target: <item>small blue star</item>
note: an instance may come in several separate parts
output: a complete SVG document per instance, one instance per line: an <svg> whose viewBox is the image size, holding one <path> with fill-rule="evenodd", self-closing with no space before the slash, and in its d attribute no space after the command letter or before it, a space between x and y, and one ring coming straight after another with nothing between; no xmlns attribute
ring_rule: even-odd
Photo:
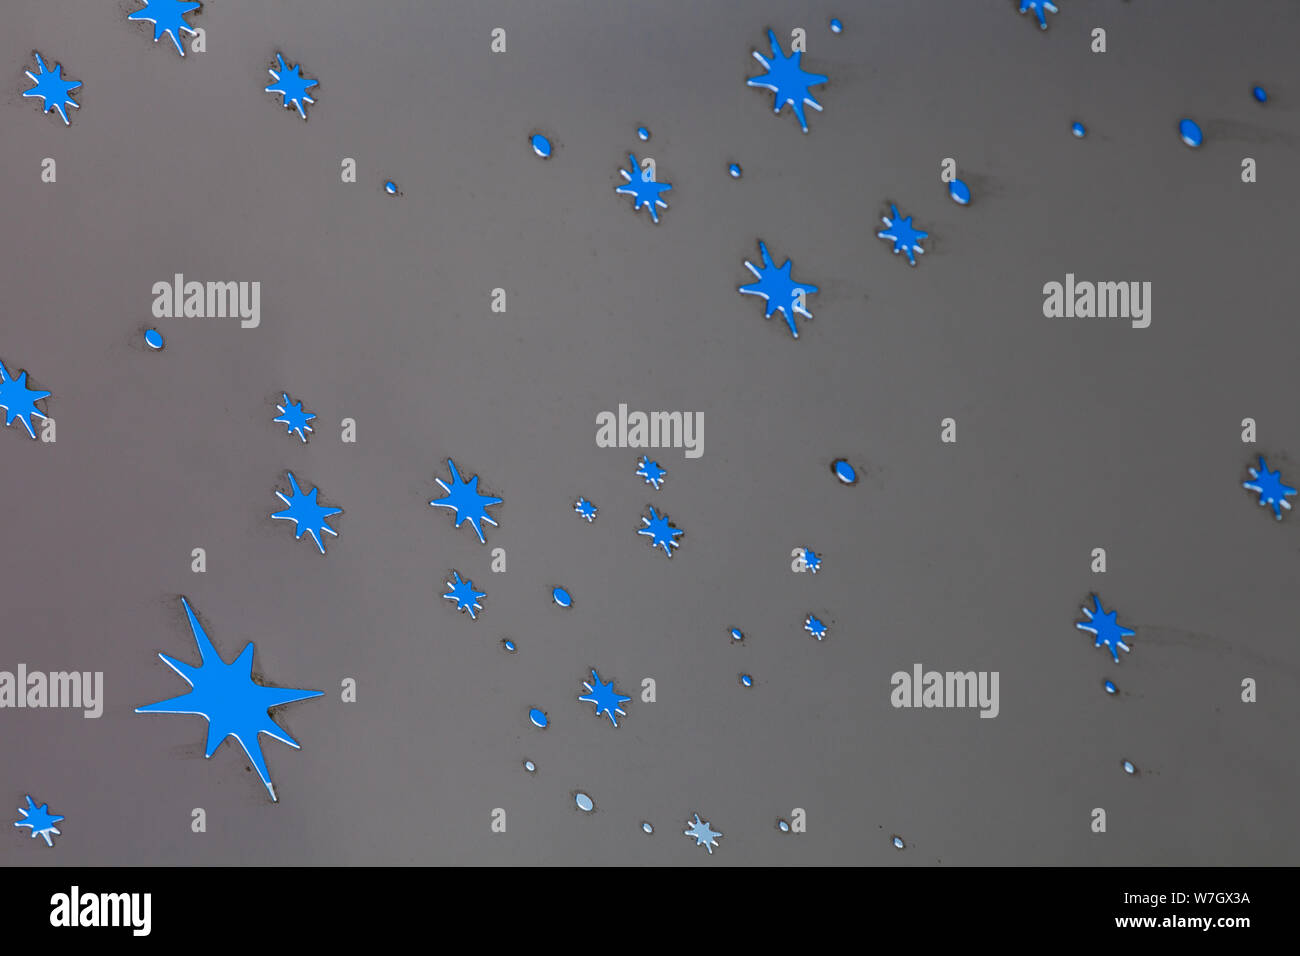
<svg viewBox="0 0 1300 956"><path fill-rule="evenodd" d="M584 498L580 497L575 503L574 508L575 512L591 523L597 515L598 509L593 503Z"/></svg>
<svg viewBox="0 0 1300 956"><path fill-rule="evenodd" d="M915 254L923 254L925 250L920 247L919 241L928 237L928 233L917 230L912 226L912 216L901 218L896 207L891 204L891 216L881 218L887 228L877 233L878 238L892 240L894 244L893 253L905 252L912 267L916 264Z"/></svg>
<svg viewBox="0 0 1300 956"><path fill-rule="evenodd" d="M20 372L16 378L11 376L4 364L0 361L0 408L5 409L5 427L11 426L15 419L21 421L32 439L36 438L32 423L33 416L47 421L47 416L38 410L35 403L49 397L53 393L46 391L34 390L27 388L27 371Z"/></svg>
<svg viewBox="0 0 1300 956"><path fill-rule="evenodd" d="M724 835L720 832L712 830L709 822L702 822L699 815L694 813L694 822L688 821L687 828L684 832L686 836L695 838L697 847L703 845L711 855L714 847L718 845L716 841Z"/></svg>
<svg viewBox="0 0 1300 956"><path fill-rule="evenodd" d="M597 672L592 669L592 682L583 681L583 685L588 694L578 697L579 701L592 703L595 707L595 716L599 717L602 713L608 716L614 727L618 727L617 716L626 716L626 712L621 707L622 703L630 701L630 697L623 696L617 693L613 681L606 683L601 681Z"/></svg>
<svg viewBox="0 0 1300 956"><path fill-rule="evenodd" d="M1297 489L1286 485L1280 480L1280 471L1270 471L1263 456L1259 456L1259 470L1253 467L1247 467L1252 480L1244 483L1243 487L1259 495L1259 505L1272 507L1275 516L1279 521L1282 517L1282 509L1291 510L1291 505L1285 497L1297 495Z"/></svg>
<svg viewBox="0 0 1300 956"><path fill-rule="evenodd" d="M642 456L639 460L636 476L644 478L647 484L651 485L657 490L661 488L666 470L653 461L649 460L647 456Z"/></svg>
<svg viewBox="0 0 1300 956"><path fill-rule="evenodd" d="M680 546L676 538L681 536L684 532L671 525L667 515L659 515L653 507L649 507L650 517L640 517L644 527L638 530L636 534L651 537L651 548L662 548L668 557L672 558L672 549Z"/></svg>
<svg viewBox="0 0 1300 956"><path fill-rule="evenodd" d="M335 536L339 533L326 524L324 519L343 512L342 509L323 506L317 503L318 488L313 488L309 493L303 494L293 473L288 471L288 479L291 485L292 495L288 496L277 490L276 495L289 507L270 516L275 519L292 520L296 522L295 539L300 540L304 532L309 533L321 553L326 554L321 534L326 533Z"/></svg>
<svg viewBox="0 0 1300 956"><path fill-rule="evenodd" d="M476 620L476 614L483 608L478 599L486 597L486 592L475 591L472 580L462 580L457 570L453 572L455 582L447 581L446 586L450 589L443 597L456 602L456 610L467 612L472 620Z"/></svg>
<svg viewBox="0 0 1300 956"><path fill-rule="evenodd" d="M503 503L502 498L478 494L478 476L473 476L468 480L462 479L453 461L448 459L452 482L451 486L440 478L435 478L436 483L446 492L445 497L429 501L430 506L452 509L456 512L455 528L459 528L467 520L478 536L480 543L485 543L485 537L480 522L486 522L494 527L499 526L497 522L487 515L486 508Z"/></svg>
<svg viewBox="0 0 1300 956"><path fill-rule="evenodd" d="M818 292L818 287L807 283L796 283L792 278L792 261L788 258L780 268L776 267L764 242L760 240L759 245L763 266L761 270L747 259L744 264L758 281L737 288L741 294L756 295L766 299L765 318L769 318L777 311L781 312L793 337L797 339L799 334L795 318L796 313L810 319L812 315L806 308L806 296Z"/></svg>
<svg viewBox="0 0 1300 956"><path fill-rule="evenodd" d="M305 412L302 400L292 405L287 393L282 393L283 404L277 404L276 408L281 413L279 417L273 419L273 423L281 423L287 425L287 434L297 433L303 443L307 442L307 433L315 430L307 423L316 418L316 414Z"/></svg>
<svg viewBox="0 0 1300 956"><path fill-rule="evenodd" d="M228 664L222 660L186 599L181 597L201 658L197 667L159 652L159 657L189 684L193 690L180 696L136 708L135 713L185 714L202 716L209 722L204 758L210 758L227 737L234 737L253 764L273 801L277 798L258 738L263 733L300 750L300 745L269 716L271 708L324 695L321 691L284 688L266 685L253 678L254 643L249 642L235 660Z"/></svg>
<svg viewBox="0 0 1300 956"><path fill-rule="evenodd" d="M806 619L804 625L805 630L819 641L825 637L828 631L827 625L814 616L809 614Z"/></svg>
<svg viewBox="0 0 1300 956"><path fill-rule="evenodd" d="M296 108L303 119L308 119L303 104L314 104L315 100L306 92L309 88L319 85L317 80L307 80L300 74L301 64L289 68L281 53L276 53L278 70L268 68L268 72L276 82L266 87L265 92L282 94L282 105L286 108Z"/></svg>
<svg viewBox="0 0 1300 956"><path fill-rule="evenodd" d="M39 74L34 74L29 70L25 72L26 76L34 82L35 86L23 92L23 97L41 97L43 101L43 112L47 113L56 109L66 125L71 125L65 107L79 108L79 104L72 100L69 93L83 85L78 81L63 80L62 75L62 66L56 62L53 71L48 71L41 55L37 51L34 55L39 69Z"/></svg>
<svg viewBox="0 0 1300 956"><path fill-rule="evenodd" d="M27 808L19 807L18 811L24 818L14 822L14 826L20 828L25 827L31 829L31 838L42 837L50 848L53 844L51 834L60 836L61 832L55 825L66 817L50 814L48 804L36 806L32 797L26 795Z"/></svg>
<svg viewBox="0 0 1300 956"><path fill-rule="evenodd" d="M1119 661L1118 651L1122 649L1127 653L1131 650L1123 639L1132 635L1136 632L1117 624L1117 611L1105 612L1097 596L1093 594L1094 608L1090 609L1086 607L1080 608L1088 620L1075 623L1077 628L1096 636L1094 647L1106 646L1110 650L1115 664Z"/></svg>
<svg viewBox="0 0 1300 956"><path fill-rule="evenodd" d="M1041 29L1046 30L1048 26L1044 12L1059 13L1058 7L1050 0L1021 0L1018 13L1023 14L1031 10L1036 14Z"/></svg>
<svg viewBox="0 0 1300 956"><path fill-rule="evenodd" d="M803 558L807 571L815 574L820 570L822 563L822 558L809 548L802 548Z"/></svg>
<svg viewBox="0 0 1300 956"><path fill-rule="evenodd" d="M805 72L801 67L802 52L793 52L789 57L785 56L773 31L769 29L768 36L772 53L771 61L756 51L752 51L752 56L766 69L766 73L746 80L748 86L771 90L774 94L774 113L779 114L786 104L790 105L803 131L809 132L804 109L805 104L821 112L822 107L809 93L810 86L826 84L828 76Z"/></svg>
<svg viewBox="0 0 1300 956"><path fill-rule="evenodd" d="M640 169L634 154L629 154L630 167L631 171L623 169L618 170L626 182L616 188L616 194L633 196L635 213L645 206L648 210L653 222L657 224L659 220L658 208L667 208L667 203L659 198L661 193L671 190L671 184L658 182L649 177L648 171L644 172Z"/></svg>
<svg viewBox="0 0 1300 956"><path fill-rule="evenodd" d="M154 24L154 41L156 42L165 34L170 36L179 54L183 57L185 52L178 35L182 31L191 34L197 33L184 18L184 15L201 8L201 3L190 0L143 0L145 7L128 15L127 20L150 22Z"/></svg>

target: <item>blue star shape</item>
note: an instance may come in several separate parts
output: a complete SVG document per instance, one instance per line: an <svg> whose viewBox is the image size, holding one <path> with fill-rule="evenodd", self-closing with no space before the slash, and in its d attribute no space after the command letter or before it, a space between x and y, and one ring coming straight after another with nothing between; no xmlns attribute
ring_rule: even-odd
<svg viewBox="0 0 1300 956"><path fill-rule="evenodd" d="M796 313L810 319L812 315L806 308L805 297L819 291L817 286L805 283L796 283L792 277L792 261L788 258L782 266L776 267L764 242L760 240L759 245L763 266L762 270L747 260L743 263L756 278L756 282L738 287L738 293L759 296L766 300L765 319L770 318L777 310L781 312L793 337L797 339L799 334L795 318Z"/></svg>
<svg viewBox="0 0 1300 956"><path fill-rule="evenodd" d="M1133 635L1136 631L1117 625L1117 611L1105 612L1097 596L1093 594L1094 608L1090 609L1086 607L1080 608L1086 617L1086 621L1076 622L1076 628L1095 635L1094 647L1106 646L1111 652L1114 662L1118 663L1119 658L1118 651L1122 649L1127 653L1131 650L1123 639Z"/></svg>
<svg viewBox="0 0 1300 956"><path fill-rule="evenodd" d="M5 410L5 427L11 426L16 419L22 423L32 439L36 437L32 422L34 416L46 421L47 416L37 409L35 403L49 397L53 393L46 391L34 390L27 388L27 371L20 372L16 378L12 376L2 362L0 362L0 407Z"/></svg>
<svg viewBox="0 0 1300 956"><path fill-rule="evenodd" d="M1243 487L1259 495L1259 505L1272 507L1275 516L1279 521L1282 517L1282 509L1291 510L1291 505L1285 497L1297 495L1297 489L1284 484L1280 478L1280 471L1270 471L1263 456L1259 456L1259 469L1247 467L1252 480L1243 483Z"/></svg>
<svg viewBox="0 0 1300 956"><path fill-rule="evenodd" d="M1040 29L1046 30L1048 27L1045 12L1058 13L1058 7L1050 0L1021 0L1018 13L1023 14L1032 10L1038 18Z"/></svg>
<svg viewBox="0 0 1300 956"><path fill-rule="evenodd" d="M804 561L807 571L815 574L820 570L822 563L822 558L809 548L802 548Z"/></svg>
<svg viewBox="0 0 1300 956"><path fill-rule="evenodd" d="M455 528L459 528L464 522L468 521L482 543L486 543L480 522L486 522L494 527L499 526L497 522L487 515L486 508L502 503L502 498L478 494L478 476L473 476L468 480L462 479L453 461L449 457L448 462L452 482L451 486L441 478L435 478L436 483L446 492L445 497L429 501L430 506L452 509L456 512Z"/></svg>
<svg viewBox="0 0 1300 956"><path fill-rule="evenodd" d="M275 519L292 520L296 522L295 539L300 540L304 533L309 533L322 555L326 553L321 534L326 533L337 537L338 533L326 523L325 519L337 514L342 513L342 509L322 506L317 501L318 488L312 488L310 492L303 494L292 471L286 474L291 485L292 495L288 496L277 490L276 495L289 507L270 516Z"/></svg>
<svg viewBox="0 0 1300 956"><path fill-rule="evenodd" d="M287 434L297 433L303 443L307 442L307 434L315 429L308 423L318 416L304 410L302 401L292 404L287 393L282 393L283 404L277 404L276 408L281 413L279 417L273 419L273 423L281 423L286 425Z"/></svg>
<svg viewBox="0 0 1300 956"><path fill-rule="evenodd" d="M289 68L281 53L276 53L278 69L267 69L275 82L265 88L265 92L282 94L282 105L286 108L296 108L303 120L308 118L303 104L314 104L315 100L306 91L310 88L318 85L318 81L305 79L300 73L301 64Z"/></svg>
<svg viewBox="0 0 1300 956"><path fill-rule="evenodd" d="M633 196L635 213L645 206L648 210L653 222L657 224L659 220L658 208L667 208L667 203L660 198L660 194L672 189L671 184L658 182L645 176L641 170L634 154L629 153L630 171L620 168L619 172L626 181L623 185L616 187L616 194Z"/></svg>
<svg viewBox="0 0 1300 956"><path fill-rule="evenodd" d="M653 507L649 507L650 517L640 517L644 527L638 530L636 534L651 537L651 548L662 548L670 559L672 556L672 549L680 546L676 538L681 536L684 532L671 525L667 515L659 515Z"/></svg>
<svg viewBox="0 0 1300 956"><path fill-rule="evenodd" d="M591 502L581 496L575 503L574 508L575 512L591 523L597 515L598 508Z"/></svg>
<svg viewBox="0 0 1300 956"><path fill-rule="evenodd" d="M66 125L71 125L65 107L79 108L79 104L70 97L69 93L83 85L80 81L63 80L61 64L55 63L53 70L48 70L40 52L35 52L34 56L40 72L34 75L30 70L25 71L26 76L34 82L34 86L23 92L23 97L41 97L43 101L43 112L47 113L56 109Z"/></svg>
<svg viewBox="0 0 1300 956"><path fill-rule="evenodd" d="M694 813L694 822L688 821L684 835L695 838L697 847L703 845L711 855L714 847L718 845L716 841L724 835L720 831L712 830L710 824L701 820L698 813Z"/></svg>
<svg viewBox="0 0 1300 956"><path fill-rule="evenodd" d="M804 109L805 104L821 112L822 107L810 94L809 87L824 84L829 80L827 76L804 71L801 67L802 52L793 52L789 57L785 56L773 31L769 29L768 34L772 55L770 60L755 50L751 54L768 72L747 80L747 86L771 90L774 94L774 113L779 114L786 104L790 105L804 133L809 132Z"/></svg>
<svg viewBox="0 0 1300 956"><path fill-rule="evenodd" d="M666 470L653 461L649 460L647 456L642 456L638 462L637 477L642 477L646 483L652 485L657 491L662 487Z"/></svg>
<svg viewBox="0 0 1300 956"><path fill-rule="evenodd" d="M255 645L250 641L233 662L225 663L206 634L187 600L181 597L201 658L197 667L160 652L158 656L193 688L183 695L136 708L136 713L201 715L209 722L204 758L210 758L227 737L234 737L252 763L273 801L278 801L259 741L259 734L265 734L298 750L301 746L270 717L271 708L323 695L322 691L284 688L265 685L255 680L252 673Z"/></svg>
<svg viewBox="0 0 1300 956"><path fill-rule="evenodd" d="M878 238L894 241L893 253L906 252L910 265L916 265L915 254L923 254L925 250L919 245L919 241L928 237L928 233L915 229L912 224L912 216L900 217L896 206L891 204L891 215L881 219L887 228L877 233Z"/></svg>
<svg viewBox="0 0 1300 956"><path fill-rule="evenodd" d="M447 581L446 586L450 589L443 597L456 602L456 610L467 612L472 620L476 619L477 612L483 609L478 599L486 597L486 593L475 590L471 579L462 580L459 572L453 570L454 581Z"/></svg>
<svg viewBox="0 0 1300 956"><path fill-rule="evenodd" d="M813 615L809 614L804 623L804 627L806 631L820 641L825 637L828 632L828 628L826 624Z"/></svg>
<svg viewBox="0 0 1300 956"><path fill-rule="evenodd" d="M50 814L48 804L43 804L37 807L31 795L26 795L27 808L19 807L18 811L23 818L15 822L13 826L31 828L30 838L42 837L48 846L53 847L52 835L60 835L61 831L54 825L66 817Z"/></svg>
<svg viewBox="0 0 1300 956"><path fill-rule="evenodd" d="M623 696L617 693L613 681L606 683L601 681L597 672L592 669L592 682L582 682L588 694L578 697L579 701L592 703L595 707L595 716L599 717L602 713L608 716L614 727L618 727L617 716L626 716L626 712L621 707L622 703L630 701L630 697Z"/></svg>
<svg viewBox="0 0 1300 956"><path fill-rule="evenodd" d="M183 57L185 52L179 37L180 31L192 34L197 33L184 18L185 15L200 8L201 3L190 0L143 0L145 7L128 15L128 20L151 22L154 26L154 41L156 42L165 34L171 38L179 54Z"/></svg>

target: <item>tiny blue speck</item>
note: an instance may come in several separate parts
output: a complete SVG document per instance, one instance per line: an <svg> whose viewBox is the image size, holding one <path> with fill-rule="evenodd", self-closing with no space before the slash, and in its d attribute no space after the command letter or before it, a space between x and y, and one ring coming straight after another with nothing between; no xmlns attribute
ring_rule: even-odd
<svg viewBox="0 0 1300 956"><path fill-rule="evenodd" d="M955 202L962 205L967 205L970 201L971 195L969 187L965 182L959 179L954 179L949 185L949 190L950 198Z"/></svg>
<svg viewBox="0 0 1300 956"><path fill-rule="evenodd" d="M842 32L843 26L841 21L837 18L832 18L829 25L831 32L838 34Z"/></svg>
<svg viewBox="0 0 1300 956"><path fill-rule="evenodd" d="M1201 146L1203 142L1203 134L1201 129L1197 123L1190 119L1184 117L1179 124L1179 133L1182 140L1186 145L1193 148Z"/></svg>
<svg viewBox="0 0 1300 956"><path fill-rule="evenodd" d="M638 128L637 133L638 137L643 141L648 141L650 137L650 131L645 127L643 126Z"/></svg>
<svg viewBox="0 0 1300 956"><path fill-rule="evenodd" d="M1126 759L1122 761L1121 766L1125 773L1131 775L1136 773L1136 767L1132 762Z"/></svg>
<svg viewBox="0 0 1300 956"><path fill-rule="evenodd" d="M539 133L531 135L530 142L535 154L544 159L550 158L552 151L552 147L551 143L547 137Z"/></svg>
<svg viewBox="0 0 1300 956"><path fill-rule="evenodd" d="M1083 138L1086 134L1086 127L1080 122L1074 122L1071 128L1073 135L1078 138Z"/></svg>
<svg viewBox="0 0 1300 956"><path fill-rule="evenodd" d="M591 812L594 808L594 804L591 798L585 793L579 792L575 794L575 802L578 808L585 812Z"/></svg>
<svg viewBox="0 0 1300 956"><path fill-rule="evenodd" d="M1112 681L1106 680L1103 685L1106 693L1110 695L1113 695L1117 693L1117 687Z"/></svg>
<svg viewBox="0 0 1300 956"><path fill-rule="evenodd" d="M742 169L740 165L736 163L731 163L728 168L729 173L732 178L737 179L741 178L742 174Z"/></svg>
<svg viewBox="0 0 1300 956"><path fill-rule="evenodd" d="M648 822L642 822L641 827L642 831L647 834L652 834L654 829L652 825Z"/></svg>
<svg viewBox="0 0 1300 956"><path fill-rule="evenodd" d="M790 825L786 820L782 819L778 819L777 824L777 828L782 832L790 832Z"/></svg>
<svg viewBox="0 0 1300 956"><path fill-rule="evenodd" d="M501 644L504 650L509 653L514 653L517 648L515 642L509 639L502 639Z"/></svg>
<svg viewBox="0 0 1300 956"><path fill-rule="evenodd" d="M1252 91L1252 94L1256 101L1260 103L1266 103L1268 99L1267 91L1263 87L1255 86Z"/></svg>
<svg viewBox="0 0 1300 956"><path fill-rule="evenodd" d="M396 183L392 181L387 181L384 185L385 192L391 195L398 195L398 189Z"/></svg>
<svg viewBox="0 0 1300 956"><path fill-rule="evenodd" d="M534 762L530 760L524 760L523 763L523 767L527 772L532 773L536 771L536 766Z"/></svg>
<svg viewBox="0 0 1300 956"><path fill-rule="evenodd" d="M745 674L740 676L740 683L745 687L752 687L754 682L752 676Z"/></svg>
<svg viewBox="0 0 1300 956"><path fill-rule="evenodd" d="M744 633L738 628L731 628L729 633L733 640L739 642L744 640Z"/></svg>
<svg viewBox="0 0 1300 956"><path fill-rule="evenodd" d="M529 712L529 718L533 725L539 728L545 728L549 725L549 720L546 714L538 708L532 708Z"/></svg>
<svg viewBox="0 0 1300 956"><path fill-rule="evenodd" d="M573 601L572 597L568 591L560 586L553 589L552 596L554 603L563 608L567 608L571 607Z"/></svg>
<svg viewBox="0 0 1300 956"><path fill-rule="evenodd" d="M148 329L144 334L144 340L147 346L154 350L161 350L164 346L164 341L163 337L159 331L155 329Z"/></svg>
<svg viewBox="0 0 1300 956"><path fill-rule="evenodd" d="M897 849L901 850L905 848L904 840L899 835L894 835L891 841L893 846Z"/></svg>
<svg viewBox="0 0 1300 956"><path fill-rule="evenodd" d="M831 468L838 480L847 485L853 485L857 483L858 477L854 468L846 459L836 459L831 463Z"/></svg>

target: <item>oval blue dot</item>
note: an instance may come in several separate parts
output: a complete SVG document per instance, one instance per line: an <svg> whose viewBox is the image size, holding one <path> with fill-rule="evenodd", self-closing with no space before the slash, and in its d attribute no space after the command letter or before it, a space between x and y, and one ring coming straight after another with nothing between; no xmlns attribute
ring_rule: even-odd
<svg viewBox="0 0 1300 956"><path fill-rule="evenodd" d="M585 793L579 792L575 794L575 802L578 808L585 812L591 812L594 808L594 804L591 798Z"/></svg>
<svg viewBox="0 0 1300 956"><path fill-rule="evenodd" d="M648 141L650 137L650 131L645 127L643 126L638 128L637 133L638 137L643 141Z"/></svg>
<svg viewBox="0 0 1300 956"><path fill-rule="evenodd" d="M652 834L654 829L652 825L648 822L643 822L641 825L641 829L648 834Z"/></svg>
<svg viewBox="0 0 1300 956"><path fill-rule="evenodd" d="M549 725L549 720L546 714L539 709L535 708L529 710L529 719L538 728L545 728Z"/></svg>
<svg viewBox="0 0 1300 956"><path fill-rule="evenodd" d="M513 653L517 650L516 643L509 639L502 639L501 643L502 647L506 652Z"/></svg>
<svg viewBox="0 0 1300 956"><path fill-rule="evenodd" d="M563 587L555 587L552 593L553 600L559 606L563 608L569 608L573 602L571 595Z"/></svg>
<svg viewBox="0 0 1300 956"><path fill-rule="evenodd" d="M164 346L164 341L163 337L159 331L151 328L144 333L144 340L147 346L154 350L161 350Z"/></svg>
<svg viewBox="0 0 1300 956"><path fill-rule="evenodd" d="M1076 122L1072 124L1071 131L1075 137L1082 138L1086 135L1086 127L1080 122Z"/></svg>
<svg viewBox="0 0 1300 956"><path fill-rule="evenodd" d="M736 163L731 163L728 167L728 171L730 176L735 179L741 178L742 174L742 169L740 165Z"/></svg>
<svg viewBox="0 0 1300 956"><path fill-rule="evenodd" d="M833 472L840 481L847 485L852 485L857 483L858 477L854 468L846 459L836 459L831 466Z"/></svg>
<svg viewBox="0 0 1300 956"><path fill-rule="evenodd" d="M530 760L523 761L523 766L526 771L532 773L536 771L536 766L534 762Z"/></svg>
<svg viewBox="0 0 1300 956"><path fill-rule="evenodd" d="M745 674L740 676L740 682L743 686L748 688L753 686L753 678L749 675Z"/></svg>
<svg viewBox="0 0 1300 956"><path fill-rule="evenodd" d="M1183 142L1190 147L1196 148L1202 145L1203 141L1203 134L1201 129L1197 123L1190 119L1184 117L1179 124L1179 133Z"/></svg>
<svg viewBox="0 0 1300 956"><path fill-rule="evenodd" d="M790 825L786 820L782 819L778 819L777 824L777 828L782 832L790 832Z"/></svg>
<svg viewBox="0 0 1300 956"><path fill-rule="evenodd" d="M841 21L837 18L832 18L829 24L831 32L838 34L842 32L843 26Z"/></svg>
<svg viewBox="0 0 1300 956"><path fill-rule="evenodd" d="M397 195L398 191L398 188L395 182L391 181L387 181L384 185L385 191L390 195Z"/></svg>
<svg viewBox="0 0 1300 956"><path fill-rule="evenodd" d="M959 179L954 179L949 185L949 194L953 201L964 206L970 202L971 194L968 185Z"/></svg>
<svg viewBox="0 0 1300 956"><path fill-rule="evenodd" d="M893 846L897 849L901 850L905 848L905 843L901 836L894 835L891 840Z"/></svg>
<svg viewBox="0 0 1300 956"><path fill-rule="evenodd" d="M552 146L548 138L539 133L532 135L530 140L531 145L535 153L540 157L545 159L550 157L552 153Z"/></svg>
<svg viewBox="0 0 1300 956"><path fill-rule="evenodd" d="M1107 694L1113 695L1117 693L1117 686L1111 681L1107 679L1104 683L1104 689Z"/></svg>
<svg viewBox="0 0 1300 956"><path fill-rule="evenodd" d="M1131 775L1136 773L1136 767L1132 762L1126 759L1122 761L1121 765L1125 773Z"/></svg>
<svg viewBox="0 0 1300 956"><path fill-rule="evenodd" d="M1262 103L1266 103L1268 99L1267 91L1262 86L1255 86L1252 91L1252 94L1256 101Z"/></svg>
<svg viewBox="0 0 1300 956"><path fill-rule="evenodd" d="M732 639L739 642L744 640L744 633L738 628L732 628L729 633Z"/></svg>

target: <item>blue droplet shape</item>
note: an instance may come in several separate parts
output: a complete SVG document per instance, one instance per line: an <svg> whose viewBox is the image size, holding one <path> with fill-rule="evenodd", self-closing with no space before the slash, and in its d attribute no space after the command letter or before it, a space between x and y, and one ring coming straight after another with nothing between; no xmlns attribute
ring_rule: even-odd
<svg viewBox="0 0 1300 956"><path fill-rule="evenodd" d="M582 792L577 792L574 797L577 807L584 812L591 812L594 808L594 804L590 796Z"/></svg>
<svg viewBox="0 0 1300 956"><path fill-rule="evenodd" d="M1126 774L1132 775L1136 773L1136 766L1130 761L1126 759L1121 762L1122 768Z"/></svg>
<svg viewBox="0 0 1300 956"><path fill-rule="evenodd" d="M550 158L552 154L552 145L549 139L538 132L530 137L530 143L536 155L544 159Z"/></svg>
<svg viewBox="0 0 1300 956"><path fill-rule="evenodd" d="M837 18L831 18L829 25L831 32L838 34L842 33L843 27L842 22Z"/></svg>
<svg viewBox="0 0 1300 956"><path fill-rule="evenodd" d="M965 182L959 179L955 179L949 183L949 190L950 198L955 202L962 205L966 205L970 202L971 194L969 187Z"/></svg>
<svg viewBox="0 0 1300 956"><path fill-rule="evenodd" d="M1179 133L1182 140L1187 146L1194 148L1200 147L1203 142L1203 134L1201 129L1197 123L1188 118L1183 118L1179 124Z"/></svg>
<svg viewBox="0 0 1300 956"><path fill-rule="evenodd" d="M1080 122L1076 122L1072 124L1071 130L1074 136L1078 138L1083 138L1086 134L1086 127Z"/></svg>
<svg viewBox="0 0 1300 956"><path fill-rule="evenodd" d="M523 767L527 772L532 773L536 771L536 766L534 762L530 760L523 760Z"/></svg>
<svg viewBox="0 0 1300 956"><path fill-rule="evenodd" d="M542 710L533 707L529 712L529 718L533 725L539 728L545 729L549 723L548 717Z"/></svg>
<svg viewBox="0 0 1300 956"><path fill-rule="evenodd" d="M573 602L572 597L568 591L560 586L553 589L552 596L554 603L563 608L570 608Z"/></svg>
<svg viewBox="0 0 1300 956"><path fill-rule="evenodd" d="M745 687L752 687L754 682L752 676L745 674L740 675L740 683Z"/></svg>
<svg viewBox="0 0 1300 956"><path fill-rule="evenodd" d="M517 648L516 643L509 639L502 639L501 644L504 650L509 653L514 653Z"/></svg>
<svg viewBox="0 0 1300 956"><path fill-rule="evenodd" d="M905 848L905 843L902 837L895 834L891 840L893 846L897 849L901 850Z"/></svg>
<svg viewBox="0 0 1300 956"><path fill-rule="evenodd" d="M643 126L638 128L637 133L638 137L643 141L648 141L650 137L650 131L645 127Z"/></svg>
<svg viewBox="0 0 1300 956"><path fill-rule="evenodd" d="M1106 680L1103 685L1105 692L1110 695L1113 695L1117 693L1117 687L1112 681Z"/></svg>
<svg viewBox="0 0 1300 956"><path fill-rule="evenodd" d="M782 832L790 832L790 825L786 820L782 819L778 819L777 824L777 828Z"/></svg>
<svg viewBox="0 0 1300 956"><path fill-rule="evenodd" d="M641 827L642 831L647 834L652 834L654 829L652 825L648 822L642 822Z"/></svg>
<svg viewBox="0 0 1300 956"><path fill-rule="evenodd" d="M164 346L164 340L162 335L158 330L150 328L144 334L144 340L147 346L153 350L161 350Z"/></svg>
<svg viewBox="0 0 1300 956"><path fill-rule="evenodd" d="M847 485L853 485L857 483L858 477L855 469L846 459L836 459L831 464L832 471L841 482Z"/></svg>
<svg viewBox="0 0 1300 956"><path fill-rule="evenodd" d="M736 163L731 163L728 167L729 175L734 179L739 179L742 175L742 169L740 165Z"/></svg>
<svg viewBox="0 0 1300 956"><path fill-rule="evenodd" d="M398 194L398 188L395 182L391 181L387 181L384 185L384 189L387 194L394 196Z"/></svg>
<svg viewBox="0 0 1300 956"><path fill-rule="evenodd" d="M731 628L729 633L733 640L739 642L744 640L744 633L738 628Z"/></svg>
<svg viewBox="0 0 1300 956"><path fill-rule="evenodd" d="M1252 94L1255 100L1260 103L1266 103L1268 99L1268 93L1262 86L1255 86L1252 91Z"/></svg>

